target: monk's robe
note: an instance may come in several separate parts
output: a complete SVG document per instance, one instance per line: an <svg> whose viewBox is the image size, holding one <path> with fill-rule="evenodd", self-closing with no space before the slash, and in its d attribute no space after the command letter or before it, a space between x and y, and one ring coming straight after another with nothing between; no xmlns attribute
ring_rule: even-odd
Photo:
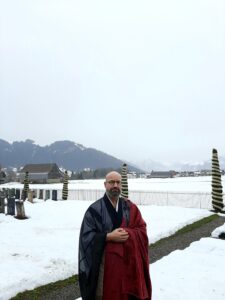
<svg viewBox="0 0 225 300"><path fill-rule="evenodd" d="M104 197L98 200L89 207L85 214L81 227L79 245L79 281L82 300L95 300L96 288L98 281L99 269L104 252L105 257L104 262L103 296L103 300L127 300L142 299L151 300L151 283L149 273L148 244L148 239L146 231L146 225L142 218L137 206L127 199L119 198L118 213L113 206L105 193ZM129 232L129 238L125 243L106 242L106 234L120 227Z"/></svg>

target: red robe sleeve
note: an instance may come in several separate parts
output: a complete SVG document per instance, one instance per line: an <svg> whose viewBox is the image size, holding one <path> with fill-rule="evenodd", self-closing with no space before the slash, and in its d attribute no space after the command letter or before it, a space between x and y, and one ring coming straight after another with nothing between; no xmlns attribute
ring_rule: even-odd
<svg viewBox="0 0 225 300"><path fill-rule="evenodd" d="M107 243L105 250L104 286L103 291L103 300L128 300L130 295L138 299L142 299L151 300L151 284L149 272L148 240L146 228L146 224L142 218L141 214L136 205L128 201L130 208L130 218L128 227L125 227L125 222L120 226L129 232L129 239L124 243Z"/></svg>

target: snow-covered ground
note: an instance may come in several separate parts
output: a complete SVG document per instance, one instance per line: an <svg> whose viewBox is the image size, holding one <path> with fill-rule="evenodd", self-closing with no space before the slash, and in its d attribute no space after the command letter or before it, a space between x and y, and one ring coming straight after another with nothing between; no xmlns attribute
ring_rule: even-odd
<svg viewBox="0 0 225 300"><path fill-rule="evenodd" d="M137 179L129 179L128 182L129 190L134 191L134 190L141 191L158 191L165 192L169 191L176 192L211 192L211 176L204 176L200 177L183 177L159 179L154 178L150 179L145 179L141 178ZM85 189L86 190L90 189L99 190L104 190L104 179L99 179L97 180L70 180L68 186L69 190ZM62 182L57 184L48 184L50 185L42 184L31 184L30 187L32 189L62 189ZM21 188L24 186L19 183L8 183L6 184L0 186L2 187ZM225 187L225 176L222 176L222 182Z"/></svg>
<svg viewBox="0 0 225 300"><path fill-rule="evenodd" d="M36 200L33 204L26 201L25 206L26 215L30 218L23 220L18 220L11 216L0 214L1 260L0 277L5 279L0 281L0 299L5 300L15 295L19 292L62 279L69 277L77 272L77 264L78 242L79 231L84 212L91 202L85 201L49 201ZM201 209L192 209L176 207L139 206L143 216L147 223L149 239L151 243L170 235L180 228L195 221L211 214L209 211ZM182 286L179 290L174 287L176 280L177 274L173 274L178 268L179 256L182 261L182 250L177 256L178 265L172 255L171 264L168 256L167 269L158 262L152 265L151 272L153 283L154 299L166 299L175 300L175 294L177 299L184 299L179 297ZM214 251L204 246L209 261L208 266L209 277L219 278L224 269L222 261L225 261L225 252L222 247L225 243L224 241L212 240L211 243L215 243ZM181 265L180 275L185 283L185 276L191 276L190 271L190 265L188 269ZM196 247L187 255L195 256ZM168 294L168 289L173 295L165 298L165 290ZM218 280L218 289L225 291L225 287L221 287ZM217 277L212 275L216 270L219 272ZM222 256L219 265L218 255ZM198 268L195 261L195 273ZM206 283L207 287L210 288L210 282ZM165 274L161 280L161 272ZM208 298L203 295L202 299L209 299ZM187 285L191 281L187 278ZM199 270L202 263L199 261ZM204 264L204 268L207 268L207 264ZM212 298L219 300L223 298ZM185 259L184 263L189 261ZM178 266L175 269L174 264ZM211 288L217 289L217 286ZM218 267L216 262L218 259ZM197 291L193 291L193 295Z"/></svg>
<svg viewBox="0 0 225 300"><path fill-rule="evenodd" d="M225 234L225 224L223 224L223 225L217 228L212 232L211 236L215 238L219 238L219 236L221 233ZM223 214L222 216L224 216Z"/></svg>
<svg viewBox="0 0 225 300"><path fill-rule="evenodd" d="M168 255L151 265L150 270L153 287L153 300L175 300L197 300L201 299L208 300L225 300L224 270L225 268L225 241L211 238L202 238L201 240L193 243L183 251L177 250Z"/></svg>
<svg viewBox="0 0 225 300"><path fill-rule="evenodd" d="M80 201L75 199L64 201L39 200L35 199L35 203L25 202L26 215L30 217L25 220L18 220L13 217L0 214L1 258L0 278L4 278L0 283L0 300L5 300L15 295L19 292L62 279L67 278L77 273L77 260L79 231L84 212L90 204L90 201ZM225 287L219 282L223 276L225 253L224 249L225 241L210 238L194 243L183 251L176 251L163 259L151 265L151 274L153 285L153 300L196 299L213 299L220 300L224 299ZM160 239L170 235L184 226L211 214L208 210L163 206L150 206L146 205L139 207L147 223L149 240L153 243ZM205 192L211 192L211 177L185 177L183 178L159 179L128 179L129 191L144 191ZM69 190L104 190L104 180L69 181ZM62 189L62 184L49 184L47 185L30 185L30 189ZM10 183L0 186L7 188L23 188L20 183ZM216 237L225 230L224 226L212 232L212 236ZM198 282L195 276L199 278Z"/></svg>

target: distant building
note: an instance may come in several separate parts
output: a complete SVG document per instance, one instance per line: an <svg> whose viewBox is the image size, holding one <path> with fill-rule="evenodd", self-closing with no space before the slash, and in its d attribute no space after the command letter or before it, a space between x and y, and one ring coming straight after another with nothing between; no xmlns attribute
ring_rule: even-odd
<svg viewBox="0 0 225 300"><path fill-rule="evenodd" d="M130 179L137 178L137 176L136 172L128 172L127 174L127 178Z"/></svg>
<svg viewBox="0 0 225 300"><path fill-rule="evenodd" d="M147 173L140 173L139 176L139 178L149 178L149 174Z"/></svg>
<svg viewBox="0 0 225 300"><path fill-rule="evenodd" d="M22 184L23 183L25 174L27 171L29 174L29 182L32 183L58 183L63 181L64 174L60 170L56 163L52 163L50 164L28 164L23 167L19 174L19 180Z"/></svg>
<svg viewBox="0 0 225 300"><path fill-rule="evenodd" d="M204 169L206 170L201 170L200 172L200 176L211 176L212 174L212 170L210 169L211 170L208 169ZM222 171L221 172L222 174Z"/></svg>
<svg viewBox="0 0 225 300"><path fill-rule="evenodd" d="M152 171L150 175L148 175L148 178L171 178L176 177L174 176L178 173L174 171Z"/></svg>

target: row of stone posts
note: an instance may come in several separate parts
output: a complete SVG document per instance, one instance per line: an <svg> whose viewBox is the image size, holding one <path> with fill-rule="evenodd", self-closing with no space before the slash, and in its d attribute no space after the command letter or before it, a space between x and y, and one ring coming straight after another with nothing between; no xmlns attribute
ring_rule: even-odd
<svg viewBox="0 0 225 300"><path fill-rule="evenodd" d="M10 189L2 189L4 190L0 191L0 213L3 213L9 215L14 216L19 219L26 219L24 207L24 201L22 200L20 200L20 190ZM15 215L15 208L17 212L17 213L16 217Z"/></svg>
<svg viewBox="0 0 225 300"><path fill-rule="evenodd" d="M37 189L36 191L28 190L28 193L23 190L17 189L5 189L3 188L0 192L0 213L2 213L8 215L14 216L19 219L23 219L26 218L25 213L24 205L24 201L27 199L29 202L33 203L33 198L37 198ZM45 200L50 199L50 195L52 199L53 200L57 201L57 190L52 190L52 194L51 196L50 190L46 190L40 189L39 192L38 199L43 199ZM17 211L17 216L16 214Z"/></svg>
<svg viewBox="0 0 225 300"><path fill-rule="evenodd" d="M52 194L50 190L38 189L40 190L29 190L28 193L27 197L28 201L33 202L33 198L36 198L45 200L45 201L49 199L56 200L54 201L58 200L57 195L57 190L52 190Z"/></svg>

